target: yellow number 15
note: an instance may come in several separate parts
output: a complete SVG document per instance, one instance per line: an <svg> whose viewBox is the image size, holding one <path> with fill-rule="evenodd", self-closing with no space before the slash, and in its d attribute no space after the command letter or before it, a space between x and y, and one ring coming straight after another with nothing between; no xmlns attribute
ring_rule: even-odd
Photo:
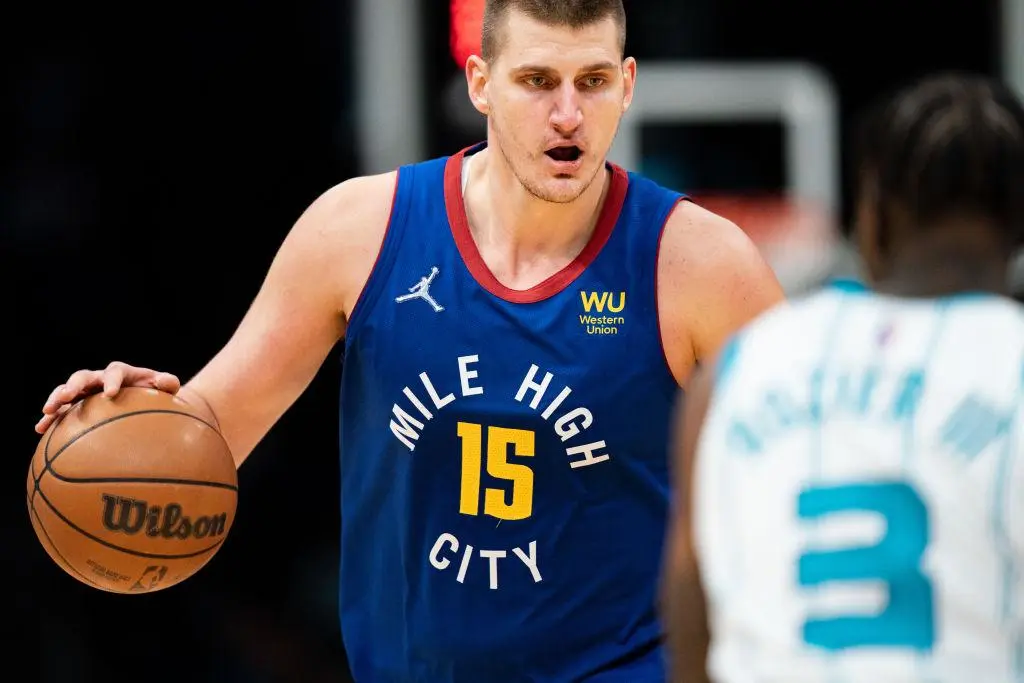
<svg viewBox="0 0 1024 683"><path fill-rule="evenodd" d="M512 482L509 502L506 489L488 487L484 489L484 514L502 520L519 520L528 518L532 513L534 480L533 472L527 465L508 463L509 445L514 456L532 457L535 453L535 435L533 431L489 426L487 430L487 450L486 470L489 477ZM461 442L462 461L461 478L460 513L467 515L479 515L483 445L483 426L479 424L459 422L457 432Z"/></svg>

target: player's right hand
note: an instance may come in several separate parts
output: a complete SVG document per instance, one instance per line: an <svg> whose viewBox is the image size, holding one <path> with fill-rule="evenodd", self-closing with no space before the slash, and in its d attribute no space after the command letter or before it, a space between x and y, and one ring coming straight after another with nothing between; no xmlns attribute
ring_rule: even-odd
<svg viewBox="0 0 1024 683"><path fill-rule="evenodd" d="M153 388L172 394L177 393L181 386L180 381L175 375L146 368L132 366L122 362L114 361L103 370L80 370L70 375L66 381L53 390L42 408L42 416L35 426L35 431L40 434L44 433L51 423L67 410L78 400L101 391L108 397L114 397L121 388L131 386Z"/></svg>

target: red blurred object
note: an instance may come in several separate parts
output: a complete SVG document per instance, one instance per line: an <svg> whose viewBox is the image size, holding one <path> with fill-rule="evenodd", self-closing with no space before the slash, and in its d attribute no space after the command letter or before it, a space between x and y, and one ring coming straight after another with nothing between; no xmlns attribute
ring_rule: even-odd
<svg viewBox="0 0 1024 683"><path fill-rule="evenodd" d="M735 194L694 192L691 196L701 206L734 222L745 231L752 240L762 246L768 246L795 239L800 240L810 239L819 234L826 221L823 213L806 202L801 202L786 196L766 193Z"/></svg>
<svg viewBox="0 0 1024 683"><path fill-rule="evenodd" d="M473 54L480 54L481 48L481 37L485 0L451 0L450 15L450 46L452 57L460 68L464 68L468 57Z"/></svg>

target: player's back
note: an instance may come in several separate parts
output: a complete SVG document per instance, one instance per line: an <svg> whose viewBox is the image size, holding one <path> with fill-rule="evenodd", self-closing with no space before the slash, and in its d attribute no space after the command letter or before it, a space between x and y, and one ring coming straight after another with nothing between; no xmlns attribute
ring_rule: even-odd
<svg viewBox="0 0 1024 683"><path fill-rule="evenodd" d="M748 328L724 355L694 465L695 531L713 635L708 669L718 683L825 681L888 683L895 681L1020 681L1024 675L1024 433L1024 308L1005 298L972 294L940 300L907 300L879 295L851 286L836 286L775 310Z"/></svg>

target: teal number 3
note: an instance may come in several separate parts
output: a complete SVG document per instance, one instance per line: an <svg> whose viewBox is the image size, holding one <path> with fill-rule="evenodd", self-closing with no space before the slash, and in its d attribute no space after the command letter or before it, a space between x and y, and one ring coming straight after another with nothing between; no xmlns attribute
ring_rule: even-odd
<svg viewBox="0 0 1024 683"><path fill-rule="evenodd" d="M808 488L798 498L798 514L803 521L816 521L835 513L873 513L884 517L886 531L881 540L874 546L807 552L800 556L798 569L799 583L805 587L820 587L831 582L883 581L888 589L888 603L881 613L862 616L822 616L809 618L803 625L803 639L807 644L832 651L861 647L911 648L920 651L932 650L935 639L933 584L921 570L921 560L929 541L929 522L927 507L915 490L905 483L872 483Z"/></svg>

